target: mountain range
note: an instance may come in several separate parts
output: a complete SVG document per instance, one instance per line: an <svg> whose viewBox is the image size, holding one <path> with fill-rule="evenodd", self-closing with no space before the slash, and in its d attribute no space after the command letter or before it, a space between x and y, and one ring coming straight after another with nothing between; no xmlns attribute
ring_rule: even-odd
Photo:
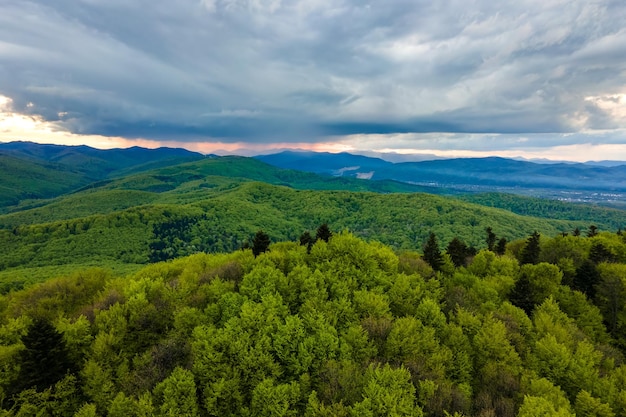
<svg viewBox="0 0 626 417"><path fill-rule="evenodd" d="M328 175L371 179L376 180L386 179L466 193L500 191L530 196L554 198L567 201L594 202L620 206L626 203L626 163L612 166L601 166L593 164L573 163L537 163L496 157L480 158L462 158L414 162L392 163L382 159L344 153L335 154L325 153L284 151L279 153L255 157L280 168L296 169Z"/></svg>

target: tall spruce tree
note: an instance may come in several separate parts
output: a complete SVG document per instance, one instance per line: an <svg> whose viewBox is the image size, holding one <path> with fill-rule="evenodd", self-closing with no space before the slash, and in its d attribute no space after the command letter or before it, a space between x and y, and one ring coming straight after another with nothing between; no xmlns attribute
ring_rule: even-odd
<svg viewBox="0 0 626 417"><path fill-rule="evenodd" d="M16 388L21 390L35 387L39 392L50 387L63 378L67 373L72 371L74 367L70 360L67 348L63 337L46 318L36 318L29 327L27 333L21 338L25 349L21 351L20 360L20 371Z"/></svg>
<svg viewBox="0 0 626 417"><path fill-rule="evenodd" d="M495 248L495 253L498 255L504 255L506 251L507 239L504 237L503 237L499 239L497 244Z"/></svg>
<svg viewBox="0 0 626 417"><path fill-rule="evenodd" d="M332 237L332 233L327 223L324 223L318 227L316 234L316 240L322 240L326 242L328 242L331 237Z"/></svg>
<svg viewBox="0 0 626 417"><path fill-rule="evenodd" d="M536 230L527 240L526 244L521 254L521 264L536 264L539 262L540 250L541 252L540 243L540 235Z"/></svg>
<svg viewBox="0 0 626 417"><path fill-rule="evenodd" d="M435 271L439 271L444 264L444 260L440 250L436 235L431 231L429 237L423 249L424 253L423 258Z"/></svg>
<svg viewBox="0 0 626 417"><path fill-rule="evenodd" d="M271 242L268 234L259 229L255 235L252 246L252 251L255 257L262 253L266 252Z"/></svg>
<svg viewBox="0 0 626 417"><path fill-rule="evenodd" d="M486 241L488 250L493 252L495 248L496 240L497 242L497 237L492 228L487 226L486 231L487 235L486 237Z"/></svg>
<svg viewBox="0 0 626 417"><path fill-rule="evenodd" d="M449 243L446 249L446 251L450 256L453 263L456 267L465 266L468 257L470 253L470 251L467 245L457 237L454 237Z"/></svg>
<svg viewBox="0 0 626 417"><path fill-rule="evenodd" d="M306 231L300 236L299 241L301 246L306 246L307 248L307 253L310 253L312 247L315 242L315 240L312 236L309 231Z"/></svg>

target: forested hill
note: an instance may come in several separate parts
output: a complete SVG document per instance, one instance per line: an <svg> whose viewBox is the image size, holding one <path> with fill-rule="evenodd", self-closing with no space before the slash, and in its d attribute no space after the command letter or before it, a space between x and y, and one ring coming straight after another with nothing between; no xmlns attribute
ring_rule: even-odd
<svg viewBox="0 0 626 417"><path fill-rule="evenodd" d="M625 321L626 244L623 236L604 232L590 237L532 237L501 255L485 250L456 266L434 246L421 257L414 253L395 254L389 247L341 232L308 248L292 242L275 243L255 257L250 249L215 255L200 254L148 266L125 278L116 278L101 269L83 271L0 297L0 408L5 416L267 416L325 416L454 417L623 416L626 408Z"/></svg>
<svg viewBox="0 0 626 417"><path fill-rule="evenodd" d="M68 146L36 144L29 142L11 142L9 143L0 143L0 212L7 207L18 205L26 199L38 199L55 197L70 192L99 180L131 174L156 168L206 158L202 155L182 149L165 148L153 149L138 148L102 150L84 146Z"/></svg>
<svg viewBox="0 0 626 417"><path fill-rule="evenodd" d="M68 210L73 207L78 211L81 204L87 209L95 201L107 204L111 212L64 220L36 223L34 219L47 213L39 209L0 217L0 279L5 289L85 266L105 266L121 273L133 270L150 261L168 259L200 252L225 252L238 249L260 229L265 230L273 240L297 240L305 230L312 231L325 221L335 230L348 230L363 238L380 241L397 249L420 249L432 230L445 246L456 236L477 249L485 246L485 229L490 226L497 237L509 240L525 238L535 230L549 236L588 228L589 222L552 220L516 215L504 210L486 207L428 194L408 193L383 194L356 192L299 190L257 182L238 182L220 177L208 177L162 193L128 190L105 190L83 193L70 200L70 205L47 207L52 210ZM131 201L134 197L140 205L126 209L114 210L115 198ZM22 221L31 215L30 221Z"/></svg>

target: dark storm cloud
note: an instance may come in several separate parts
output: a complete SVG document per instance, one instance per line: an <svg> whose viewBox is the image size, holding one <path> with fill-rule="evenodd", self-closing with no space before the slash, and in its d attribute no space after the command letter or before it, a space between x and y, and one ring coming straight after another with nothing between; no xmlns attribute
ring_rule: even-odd
<svg viewBox="0 0 626 417"><path fill-rule="evenodd" d="M256 142L317 140L324 136L426 132L476 133L557 133L626 127L623 104L610 102L613 95L626 93L626 8L621 1L437 1L374 1L206 0L190 1L60 0L50 1L6 0L0 4L0 94L11 97L15 111L38 114L74 132L183 141L207 138ZM582 136L567 135L570 144Z"/></svg>

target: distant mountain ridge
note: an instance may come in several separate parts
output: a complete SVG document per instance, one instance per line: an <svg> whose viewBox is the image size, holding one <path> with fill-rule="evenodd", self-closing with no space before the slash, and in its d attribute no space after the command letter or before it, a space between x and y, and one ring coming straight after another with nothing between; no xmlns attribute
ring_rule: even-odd
<svg viewBox="0 0 626 417"><path fill-rule="evenodd" d="M594 194L611 194L606 196L595 195L596 200L614 200L626 203L626 165L608 166L604 165L576 163L537 163L496 157L476 158L462 158L412 162L392 163L381 159L345 153L338 154L307 152L288 152L258 156L258 159L279 167L296 169L325 174L360 177L365 173L373 180L387 179L421 185L441 187L469 192L502 191L525 195L567 199L574 201L593 201ZM576 191L582 194L576 197Z"/></svg>
<svg viewBox="0 0 626 417"><path fill-rule="evenodd" d="M137 147L122 149L101 150L87 146L69 146L40 144L19 142L0 143L0 208L18 204L25 199L38 199L55 197L101 180L207 158L201 154L178 148L167 148L149 149Z"/></svg>

